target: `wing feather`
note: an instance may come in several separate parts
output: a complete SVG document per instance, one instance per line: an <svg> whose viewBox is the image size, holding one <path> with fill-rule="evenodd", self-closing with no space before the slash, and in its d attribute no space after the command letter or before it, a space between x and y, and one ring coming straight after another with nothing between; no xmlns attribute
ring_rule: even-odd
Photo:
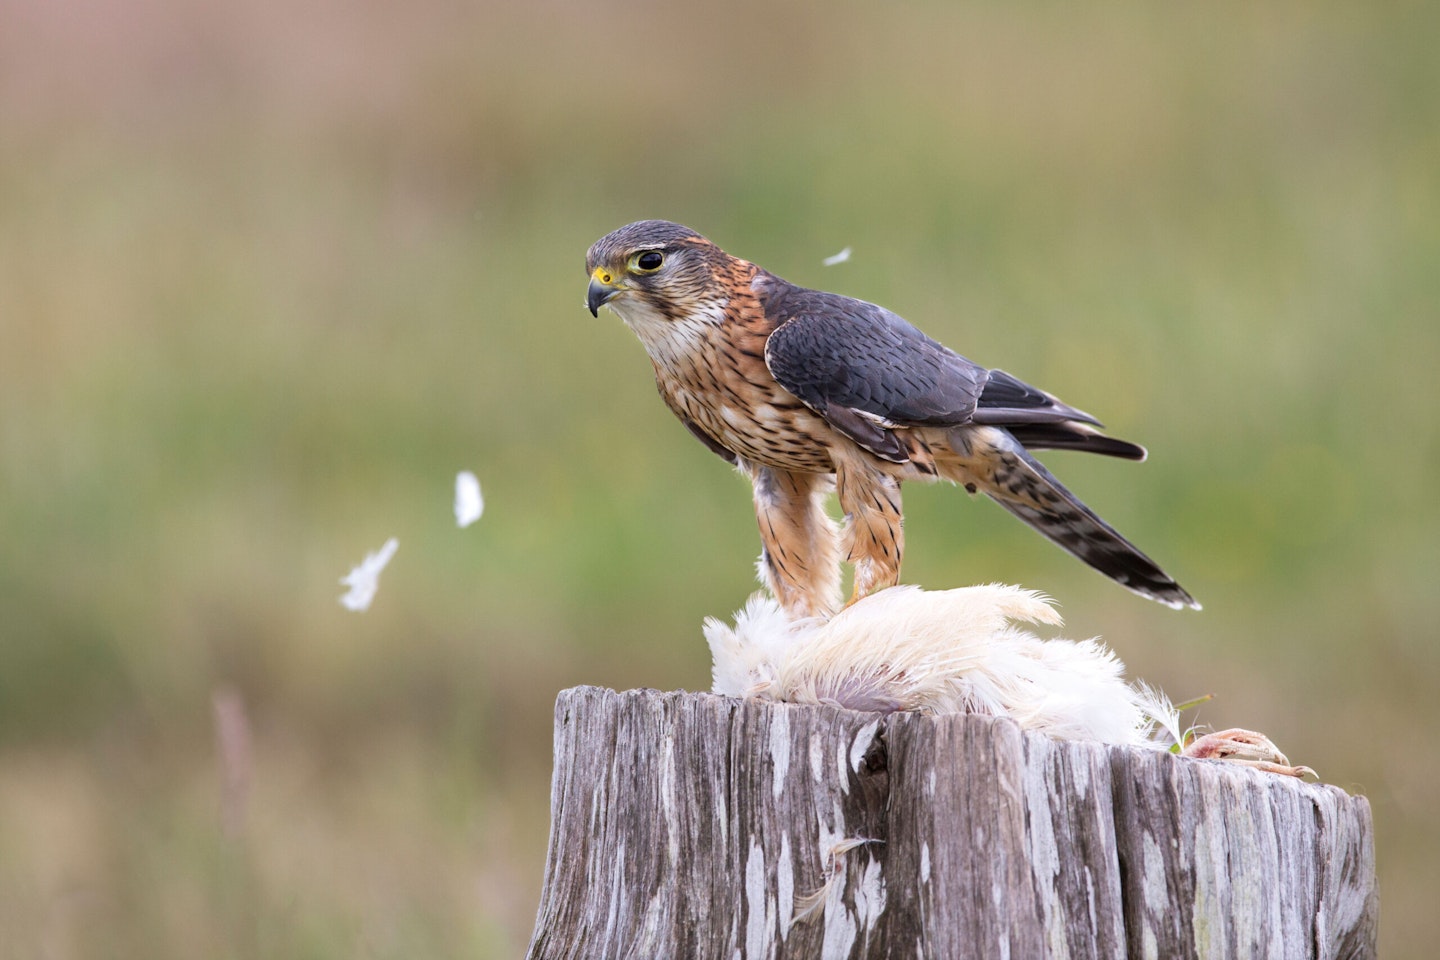
<svg viewBox="0 0 1440 960"><path fill-rule="evenodd" d="M955 425L968 422L980 397L987 371L931 339L902 318L876 305L837 295L791 287L783 296L766 298L767 315L779 324L766 343L765 358L770 372L783 387L823 415L830 407L841 407L888 426Z"/></svg>
<svg viewBox="0 0 1440 960"><path fill-rule="evenodd" d="M845 435L882 458L902 463L906 458L903 444L890 432L893 427L991 425L1029 429L1039 447L1080 449L1135 459L1145 456L1141 447L1104 437L1086 425L1101 426L1094 417L1003 371L983 368L930 338L903 318L874 304L834 294L797 287L767 274L758 287L768 321L775 326L765 347L765 362L775 380Z"/></svg>

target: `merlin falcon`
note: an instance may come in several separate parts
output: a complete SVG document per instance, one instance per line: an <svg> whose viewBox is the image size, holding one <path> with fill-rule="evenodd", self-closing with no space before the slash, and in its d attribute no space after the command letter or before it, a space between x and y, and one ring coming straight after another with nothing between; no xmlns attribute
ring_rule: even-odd
<svg viewBox="0 0 1440 960"><path fill-rule="evenodd" d="M901 481L947 479L989 497L1054 543L1132 591L1175 608L1200 605L1149 558L1074 496L1030 452L1037 450L1076 450L1139 461L1147 454L1141 446L1101 434L1097 419L999 370L983 368L938 343L899 316L872 303L797 286L724 251L688 227L658 219L629 224L601 238L587 251L588 309L609 306L639 338L652 362L661 398L695 437L750 478L762 544L760 575L790 618L830 616L841 606L841 559L853 564L853 601L899 582L903 545ZM833 490L846 517L841 527L826 514L825 501Z"/></svg>

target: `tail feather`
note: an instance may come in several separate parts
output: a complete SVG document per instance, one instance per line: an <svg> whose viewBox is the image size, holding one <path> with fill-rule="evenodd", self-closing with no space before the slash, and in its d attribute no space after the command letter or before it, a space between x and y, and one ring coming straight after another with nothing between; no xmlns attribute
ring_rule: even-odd
<svg viewBox="0 0 1440 960"><path fill-rule="evenodd" d="M961 446L969 453L961 465L977 488L1061 548L1132 591L1177 609L1187 607L1199 609L1201 605L1159 566L1064 487L1042 464L1035 460L1009 431L996 428L972 429Z"/></svg>
<svg viewBox="0 0 1440 960"><path fill-rule="evenodd" d="M1087 425L1068 422L1063 423L1014 425L1006 428L1019 443L1028 450L1054 449L1079 451L1143 462L1147 455L1145 448L1136 444L1105 435Z"/></svg>

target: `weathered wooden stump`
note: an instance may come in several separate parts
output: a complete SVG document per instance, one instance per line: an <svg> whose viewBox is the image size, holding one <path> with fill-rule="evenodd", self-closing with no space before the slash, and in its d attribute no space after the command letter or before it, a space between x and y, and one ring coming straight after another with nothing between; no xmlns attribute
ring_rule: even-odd
<svg viewBox="0 0 1440 960"><path fill-rule="evenodd" d="M1370 809L1365 798L1221 762L1188 760L1142 749L1059 741L1024 732L1012 721L970 716L883 715L692 694L577 688L557 698L551 837L531 958L770 958L973 957L1343 958L1375 956L1377 897ZM824 907L792 924L802 904L819 899Z"/></svg>

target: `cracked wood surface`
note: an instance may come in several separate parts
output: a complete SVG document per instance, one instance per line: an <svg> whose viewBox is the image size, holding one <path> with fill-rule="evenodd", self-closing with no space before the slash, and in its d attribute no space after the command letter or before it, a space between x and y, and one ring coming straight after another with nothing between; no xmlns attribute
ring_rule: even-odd
<svg viewBox="0 0 1440 960"><path fill-rule="evenodd" d="M1377 901L1371 811L1364 797L1216 761L1189 760L1143 749L1061 741L1023 732L1013 721L974 716L885 715L694 694L576 687L557 699L551 837L531 958L746 958L994 957L1325 958L1375 957ZM805 919L791 922L809 904L819 904Z"/></svg>

